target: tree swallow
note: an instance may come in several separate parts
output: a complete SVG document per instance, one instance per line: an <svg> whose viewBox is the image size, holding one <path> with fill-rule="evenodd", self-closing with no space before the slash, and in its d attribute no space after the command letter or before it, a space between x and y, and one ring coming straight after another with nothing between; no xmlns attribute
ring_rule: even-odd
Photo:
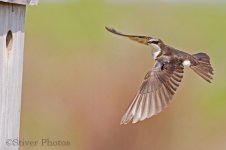
<svg viewBox="0 0 226 150"><path fill-rule="evenodd" d="M178 86L182 79L184 71L183 72L184 66L188 66L197 74L208 82L211 82L213 73L213 69L211 65L209 56L205 53L198 53L192 55L174 48L165 44L161 39L156 38L148 36L143 36L129 35L121 33L112 28L106 27L109 32L122 36L127 37L130 39L146 45L151 46L153 50L152 55L155 61L156 61L154 67L145 75L144 80L137 94L128 108L121 121L121 124L126 124L132 120L132 123L135 123L151 117L161 112L164 108L168 106L172 98L175 93Z"/></svg>

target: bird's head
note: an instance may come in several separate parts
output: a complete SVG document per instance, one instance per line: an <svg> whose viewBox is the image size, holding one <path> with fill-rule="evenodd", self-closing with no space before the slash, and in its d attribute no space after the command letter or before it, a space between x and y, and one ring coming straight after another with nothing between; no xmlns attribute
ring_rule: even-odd
<svg viewBox="0 0 226 150"><path fill-rule="evenodd" d="M155 38L150 38L148 41L148 45L149 45L155 49L157 50L162 49L162 48L164 45L163 41L161 39Z"/></svg>

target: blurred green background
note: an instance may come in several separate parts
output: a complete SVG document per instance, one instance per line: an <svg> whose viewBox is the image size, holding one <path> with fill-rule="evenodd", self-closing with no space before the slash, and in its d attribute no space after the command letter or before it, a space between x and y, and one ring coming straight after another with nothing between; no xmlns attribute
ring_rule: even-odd
<svg viewBox="0 0 226 150"><path fill-rule="evenodd" d="M226 63L225 59L226 51L225 41L226 29L226 3L192 3L132 1L88 0L61 2L56 3L52 2L41 1L38 6L27 8L23 86L20 139L25 140L38 140L42 139L70 141L70 146L39 146L35 147L21 146L20 150L38 149L43 150L57 149L80 150L181 150L201 149L210 150L216 149L221 150L226 150L226 82L225 78L226 72ZM203 80L188 68L186 68L184 78L170 106L157 116L139 123L123 126L119 125L121 118L137 91L147 71L151 69L154 62L149 48L145 46L111 34L105 31L104 26L113 27L125 33L144 35L151 35L163 39L167 44L190 53L206 52L210 55L212 64L215 70L214 81L210 84Z"/></svg>

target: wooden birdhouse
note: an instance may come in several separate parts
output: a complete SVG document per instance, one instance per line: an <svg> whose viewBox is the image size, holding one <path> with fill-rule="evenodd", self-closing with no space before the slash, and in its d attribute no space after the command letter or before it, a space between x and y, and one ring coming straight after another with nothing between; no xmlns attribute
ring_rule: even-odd
<svg viewBox="0 0 226 150"><path fill-rule="evenodd" d="M23 70L23 57L24 45L25 25L25 21L26 5L36 5L38 2L38 0L0 0L0 150L17 150L19 146L18 142L19 138L20 119L21 105L22 78Z"/></svg>

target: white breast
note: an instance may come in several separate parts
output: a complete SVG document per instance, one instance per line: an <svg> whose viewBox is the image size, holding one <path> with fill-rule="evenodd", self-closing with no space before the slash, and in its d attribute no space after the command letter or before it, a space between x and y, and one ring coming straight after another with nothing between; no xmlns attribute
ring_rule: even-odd
<svg viewBox="0 0 226 150"><path fill-rule="evenodd" d="M154 49L152 53L154 59L156 59L159 54L161 53L161 49L158 45L154 44L150 44L150 46Z"/></svg>
<svg viewBox="0 0 226 150"><path fill-rule="evenodd" d="M158 55L159 55L161 51L157 51L153 53L153 58L156 59Z"/></svg>

